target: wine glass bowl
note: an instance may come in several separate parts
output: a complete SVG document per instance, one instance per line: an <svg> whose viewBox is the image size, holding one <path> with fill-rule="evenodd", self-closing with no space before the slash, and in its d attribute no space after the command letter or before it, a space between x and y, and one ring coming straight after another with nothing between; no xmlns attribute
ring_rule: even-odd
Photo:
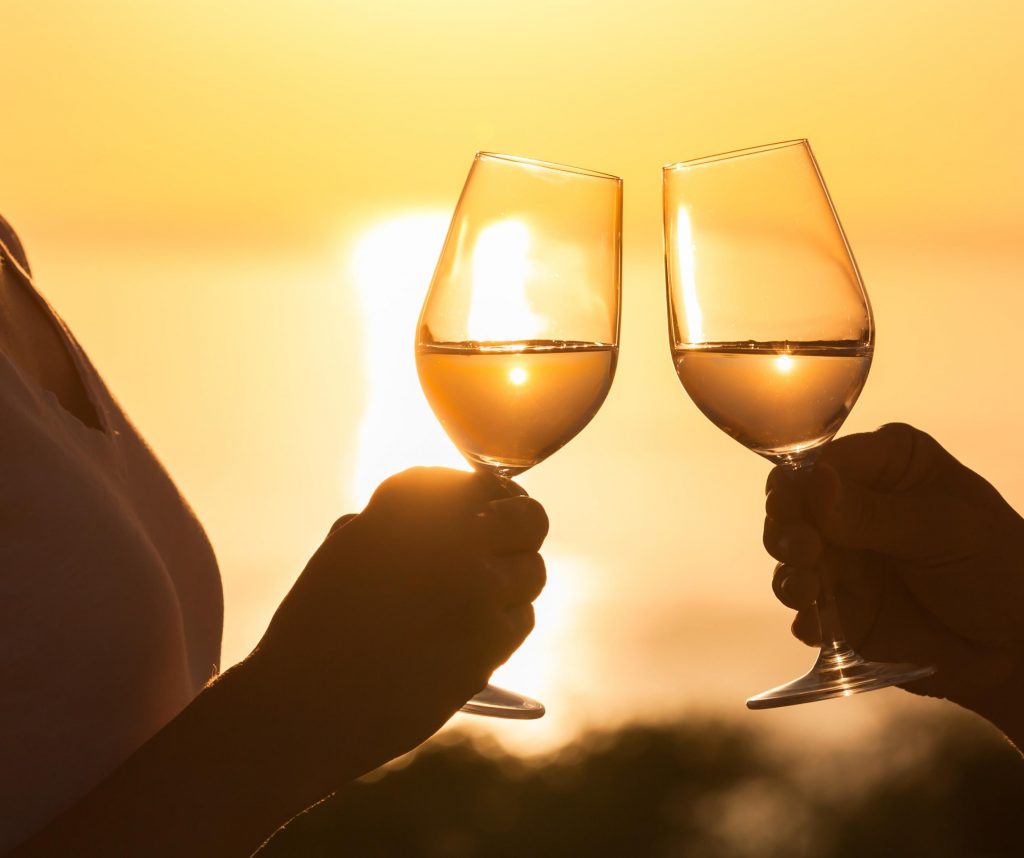
<svg viewBox="0 0 1024 858"><path fill-rule="evenodd" d="M671 164L663 168L664 237L670 344L678 378L699 409L724 432L771 462L794 469L809 468L824 445L836 434L859 396L870 370L875 338L874 321L866 290L808 142L798 139ZM824 644L810 674L747 700L749 708L768 708L840 696L910 681L933 673L933 667L866 662L845 643L836 611L830 570L823 570L818 610Z"/></svg>
<svg viewBox="0 0 1024 858"><path fill-rule="evenodd" d="M618 177L579 168L484 152L476 154L452 219L417 325L416 360L421 386L439 422L473 468L508 478L517 476L557 451L587 425L608 395L617 363L620 313L622 181ZM490 686L465 706L464 711L510 718L540 717L544 710L539 702Z"/></svg>
<svg viewBox="0 0 1024 858"><path fill-rule="evenodd" d="M839 429L863 387L872 360L871 344L855 341L752 341L685 344L673 348L677 375L694 402L709 419L737 441L776 464L798 467L810 465L815 454Z"/></svg>
<svg viewBox="0 0 1024 858"><path fill-rule="evenodd" d="M866 382L874 344L874 325L868 297L806 140L797 140L683 162L663 168L666 263L671 346L678 376L698 407L725 432L775 463L800 463L836 433Z"/></svg>
<svg viewBox="0 0 1024 858"><path fill-rule="evenodd" d="M506 477L515 477L552 454L573 437L590 421L607 395L614 373L617 354L616 347L603 343L535 341L421 345L416 356L422 387L438 419L472 466Z"/></svg>

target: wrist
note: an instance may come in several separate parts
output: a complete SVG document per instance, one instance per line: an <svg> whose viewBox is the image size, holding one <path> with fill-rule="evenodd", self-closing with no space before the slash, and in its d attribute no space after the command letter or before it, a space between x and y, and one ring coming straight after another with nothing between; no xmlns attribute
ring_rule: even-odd
<svg viewBox="0 0 1024 858"><path fill-rule="evenodd" d="M252 800L267 803L266 809L280 824L320 800L336 788L338 780L331 778L323 759L323 750L303 716L303 708L288 691L288 684L277 677L277 671L257 652L225 673L209 691L222 696L229 707L237 713L237 730L232 726L223 737L220 752L226 756L225 764L251 773Z"/></svg>

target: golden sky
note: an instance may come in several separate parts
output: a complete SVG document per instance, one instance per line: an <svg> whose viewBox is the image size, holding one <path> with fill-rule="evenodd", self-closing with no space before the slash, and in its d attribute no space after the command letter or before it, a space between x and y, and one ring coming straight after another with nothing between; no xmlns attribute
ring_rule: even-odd
<svg viewBox="0 0 1024 858"><path fill-rule="evenodd" d="M672 371L665 334L659 167L666 162L793 137L810 138L863 273L877 315L878 351L871 378L847 428L861 431L893 418L916 421L993 480L1017 506L1024 504L1018 320L1024 317L1023 3L962 1L718 2L420 2L56 0L3 4L0 31L4 110L0 136L0 209L24 237L43 292L62 313L194 505L219 552L227 594L226 658L242 657L331 520L364 500L371 482L413 461L456 461L410 382L412 328L441 236L475 150L490 149L616 173L625 179L623 340L619 373L605 408L580 437L522 481L550 510L552 583L536 638L507 681L549 703L548 725L510 727L537 742L588 722L720 705L743 718L742 698L799 672L811 656L787 637L787 612L775 606L768 585L771 563L760 547L762 483L768 467L711 426L688 401ZM407 408L407 431L375 446L365 426ZM889 692L834 705L869 719L899 696ZM773 724L803 724L796 710L752 716Z"/></svg>

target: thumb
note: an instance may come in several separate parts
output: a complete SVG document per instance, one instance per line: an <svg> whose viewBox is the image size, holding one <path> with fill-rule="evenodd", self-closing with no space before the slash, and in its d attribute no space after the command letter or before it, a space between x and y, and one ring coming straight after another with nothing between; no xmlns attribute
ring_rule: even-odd
<svg viewBox="0 0 1024 858"><path fill-rule="evenodd" d="M809 515L827 541L844 548L867 549L902 559L915 559L934 550L937 525L942 516L933 503L913 496L874 490L840 478L836 470L824 463L819 463L812 472L808 491Z"/></svg>

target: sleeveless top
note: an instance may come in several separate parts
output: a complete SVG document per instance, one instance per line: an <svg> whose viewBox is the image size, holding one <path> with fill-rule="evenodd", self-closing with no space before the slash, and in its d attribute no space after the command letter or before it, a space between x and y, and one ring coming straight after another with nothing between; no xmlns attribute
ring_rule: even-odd
<svg viewBox="0 0 1024 858"><path fill-rule="evenodd" d="M119 408L74 338L33 286L13 235L0 232L0 264L34 297L63 342L99 420L93 429L64 408L54 394L30 380L0 351L0 853L22 841L85 795L191 701L218 668L223 606L215 558L202 529L165 472Z"/></svg>

